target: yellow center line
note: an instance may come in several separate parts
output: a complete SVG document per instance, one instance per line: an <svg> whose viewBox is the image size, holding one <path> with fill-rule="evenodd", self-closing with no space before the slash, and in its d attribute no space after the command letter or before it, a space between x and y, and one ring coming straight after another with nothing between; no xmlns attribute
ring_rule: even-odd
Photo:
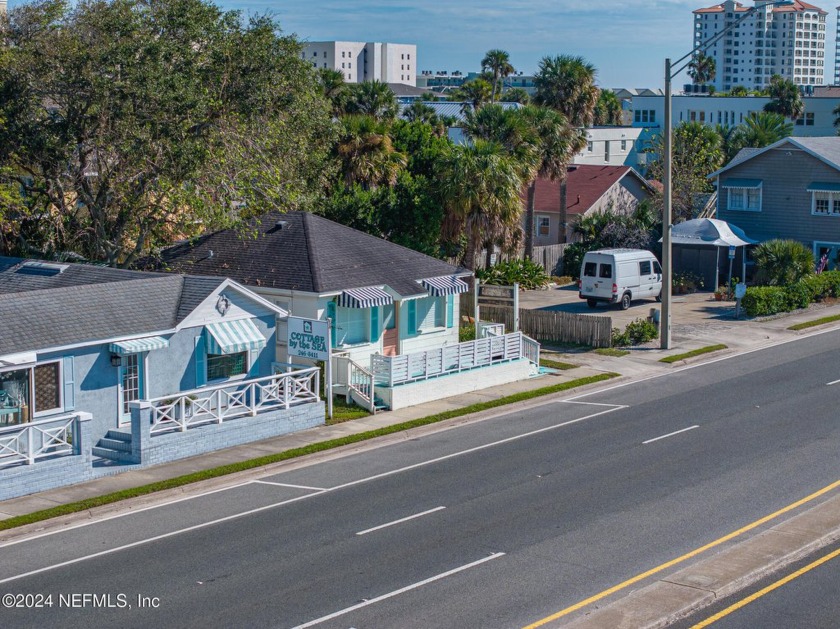
<svg viewBox="0 0 840 629"><path fill-rule="evenodd" d="M691 629L701 629L710 625L733 612L753 602L759 598L801 576L813 569L840 555L840 548L796 571L755 593L735 603L729 607L699 623L694 625Z"/></svg>
<svg viewBox="0 0 840 629"><path fill-rule="evenodd" d="M840 486L840 479L823 488L799 500L707 544L635 576L562 610L526 626L524 629L535 629L569 614L620 591L651 576L688 560L710 549L720 545L760 526L811 501L835 489Z"/></svg>

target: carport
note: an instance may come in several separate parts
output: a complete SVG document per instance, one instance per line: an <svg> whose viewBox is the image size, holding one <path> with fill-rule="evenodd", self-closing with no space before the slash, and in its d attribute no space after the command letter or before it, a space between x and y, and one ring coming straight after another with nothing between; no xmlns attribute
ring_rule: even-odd
<svg viewBox="0 0 840 629"><path fill-rule="evenodd" d="M742 282L746 275L746 259L744 247L759 242L748 237L742 229L725 221L709 218L703 218L686 221L673 226L671 240L673 247L674 272L692 272L703 278L704 286L711 291L717 288L722 264L727 266L729 247L738 247Z"/></svg>

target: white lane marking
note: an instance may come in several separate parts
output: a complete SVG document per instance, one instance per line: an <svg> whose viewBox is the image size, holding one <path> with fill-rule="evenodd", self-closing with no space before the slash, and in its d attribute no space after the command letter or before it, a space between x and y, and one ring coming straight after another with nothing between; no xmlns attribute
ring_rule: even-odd
<svg viewBox="0 0 840 629"><path fill-rule="evenodd" d="M679 373L683 371L699 368L718 362L736 358L810 338L814 336L836 332L836 328L821 330L791 338L772 342L768 344L736 353L730 354L706 361L671 369L642 378L630 380L626 382L603 387L564 399L563 402L576 402L580 398L597 395L618 389Z"/></svg>
<svg viewBox="0 0 840 629"><path fill-rule="evenodd" d="M0 584L6 583L30 576L100 557L168 538L184 533L200 529L217 524L229 521L309 498L320 494L309 494L284 501L260 507L214 520L140 540L117 547L66 561L2 579L0 579Z"/></svg>
<svg viewBox="0 0 840 629"><path fill-rule="evenodd" d="M319 492L323 492L330 490L326 488L314 487L283 483L271 481L261 480L255 480L251 483L271 485L288 488L301 489L314 491Z"/></svg>
<svg viewBox="0 0 840 629"><path fill-rule="evenodd" d="M459 567L407 586L391 592L338 611L333 613L297 626L293 629L306 629L346 614L356 610L382 601L458 573L505 555L503 552L499 552L474 562Z"/></svg>
<svg viewBox="0 0 840 629"><path fill-rule="evenodd" d="M385 472L332 487L330 491L341 489L361 484L432 464L518 440L570 425L621 409L629 407L625 405L613 405L612 408L576 419L520 434L493 442L446 455L429 460Z"/></svg>
<svg viewBox="0 0 840 629"><path fill-rule="evenodd" d="M25 573L0 580L1 584L95 558L156 541L240 518L295 502L319 496L325 493L375 480L467 454L577 423L627 407L623 405L616 406L590 415L501 440L441 457L332 487L322 492L316 492L221 518L134 542L122 546L48 566ZM31 541L58 531L52 531L40 535L36 535L14 542Z"/></svg>
<svg viewBox="0 0 840 629"><path fill-rule="evenodd" d="M840 383L840 379L833 381L827 383L828 386L833 385L839 383Z"/></svg>
<svg viewBox="0 0 840 629"><path fill-rule="evenodd" d="M411 520L445 509L445 506L441 506L419 513L412 515L390 522L367 529L356 533L357 537L363 535L382 529Z"/></svg>
<svg viewBox="0 0 840 629"><path fill-rule="evenodd" d="M682 433L698 428L699 428L699 425L695 425L670 433L642 442L643 446L644 445L663 439Z"/></svg>

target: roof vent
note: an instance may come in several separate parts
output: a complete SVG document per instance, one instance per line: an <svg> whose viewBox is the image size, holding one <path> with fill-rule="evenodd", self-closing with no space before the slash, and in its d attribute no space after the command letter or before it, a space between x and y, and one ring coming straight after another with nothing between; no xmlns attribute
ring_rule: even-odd
<svg viewBox="0 0 840 629"><path fill-rule="evenodd" d="M284 220L280 220L275 223L275 227L280 230L287 228L289 222Z"/></svg>
<svg viewBox="0 0 840 629"><path fill-rule="evenodd" d="M35 261L24 261L21 265L17 272L20 273L35 275L51 276L63 273L70 265Z"/></svg>

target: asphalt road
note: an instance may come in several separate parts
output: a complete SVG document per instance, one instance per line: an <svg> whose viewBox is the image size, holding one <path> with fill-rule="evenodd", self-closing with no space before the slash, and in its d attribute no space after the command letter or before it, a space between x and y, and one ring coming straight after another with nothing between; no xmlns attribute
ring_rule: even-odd
<svg viewBox="0 0 840 629"><path fill-rule="evenodd" d="M710 626L716 629L784 629L795 627L814 629L836 629L840 620L840 543L835 543L819 550L778 572L772 574L733 596L728 597L674 625L673 629L687 629L697 626Z"/></svg>
<svg viewBox="0 0 840 629"><path fill-rule="evenodd" d="M0 547L0 596L0 602L0 627L283 627L306 626L355 628L515 627L527 624L715 539L840 478L836 455L840 441L836 412L840 372L840 333L830 333L562 402L555 402L418 437L408 432L404 442L297 469L225 490Z"/></svg>

